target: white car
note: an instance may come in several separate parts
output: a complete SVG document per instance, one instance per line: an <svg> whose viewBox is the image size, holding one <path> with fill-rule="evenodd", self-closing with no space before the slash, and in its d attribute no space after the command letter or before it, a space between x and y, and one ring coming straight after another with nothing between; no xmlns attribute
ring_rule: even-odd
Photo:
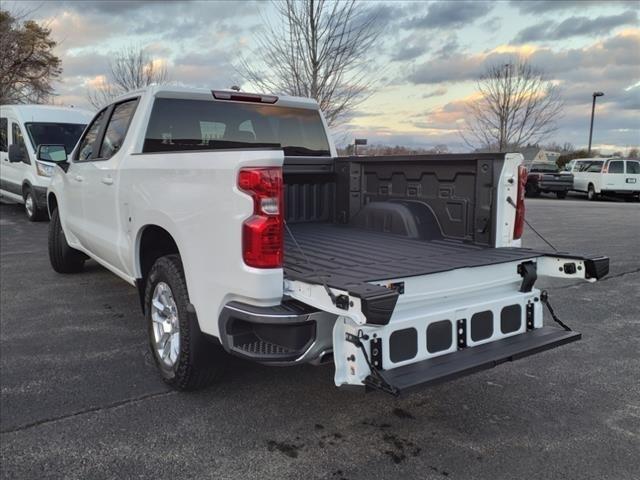
<svg viewBox="0 0 640 480"><path fill-rule="evenodd" d="M311 99L163 86L155 86L120 97L96 115L68 159L61 147L42 145L39 152L59 164L49 188L49 254L52 267L59 273L79 272L89 256L138 289L148 331L150 348L163 380L177 389L192 389L208 384L225 364L224 352L269 365L335 362L335 385L376 388L394 394L412 387L441 381L578 340L580 333L542 325L545 294L533 286L538 276L595 281L608 273L608 259L519 248L523 229L526 174L521 155L500 153L338 158L317 103Z"/></svg>
<svg viewBox="0 0 640 480"><path fill-rule="evenodd" d="M587 193L589 200L596 200L600 195L609 196L620 196L628 198L638 200L640 196L640 161L620 158L588 158L584 159L576 159L571 169L574 176L573 190Z"/></svg>
<svg viewBox="0 0 640 480"><path fill-rule="evenodd" d="M55 144L64 145L66 152L71 152L89 120L93 117L93 113L82 109L40 105L1 105L0 110L0 194L14 201L24 203L27 216L31 221L43 219L47 216L46 199L46 190L55 165L49 162L35 159L39 144Z"/></svg>

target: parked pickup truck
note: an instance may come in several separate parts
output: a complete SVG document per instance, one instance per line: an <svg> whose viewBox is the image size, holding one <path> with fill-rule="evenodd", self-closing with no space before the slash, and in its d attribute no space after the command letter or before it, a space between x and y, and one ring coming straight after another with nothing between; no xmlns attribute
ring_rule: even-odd
<svg viewBox="0 0 640 480"><path fill-rule="evenodd" d="M335 363L335 385L376 388L392 393L472 372L580 339L580 333L543 325L544 294L534 286L540 276L596 281L608 272L608 258L521 248L526 174L520 154L466 154L338 158L317 103L311 99L157 86L123 96L97 114L68 159L62 146L42 145L38 153L59 164L48 191L50 261L56 272L80 272L88 256L137 288L146 320L151 350L164 380L178 389L192 389L210 383L225 363L223 352L270 365Z"/></svg>
<svg viewBox="0 0 640 480"><path fill-rule="evenodd" d="M555 193L558 198L562 199L566 198L568 192L573 189L574 177L572 173L568 172L560 171L557 165L551 161L546 163L533 163L528 169L528 174L525 192L527 196L536 197L543 193Z"/></svg>

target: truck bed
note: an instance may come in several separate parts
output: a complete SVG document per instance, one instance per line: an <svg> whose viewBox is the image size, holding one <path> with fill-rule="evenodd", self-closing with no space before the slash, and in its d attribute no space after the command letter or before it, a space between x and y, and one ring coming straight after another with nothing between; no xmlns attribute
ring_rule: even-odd
<svg viewBox="0 0 640 480"><path fill-rule="evenodd" d="M325 282L332 287L346 290L357 294L358 286L370 282L416 276L448 271L461 268L476 267L529 259L541 256L544 252L523 248L493 248L451 239L417 240L394 234L371 231L350 226L326 223L291 224L286 232L284 270L286 278L316 284Z"/></svg>

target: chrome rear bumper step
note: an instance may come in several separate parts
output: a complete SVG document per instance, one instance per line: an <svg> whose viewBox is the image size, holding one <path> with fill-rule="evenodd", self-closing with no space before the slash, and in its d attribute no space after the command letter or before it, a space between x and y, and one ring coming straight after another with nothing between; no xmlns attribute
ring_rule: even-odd
<svg viewBox="0 0 640 480"><path fill-rule="evenodd" d="M435 384L476 372L494 367L502 363L515 360L582 339L580 333L547 326L493 342L469 348L401 367L381 372L387 383L402 393L417 387ZM369 377L364 381L368 387L376 388L375 379Z"/></svg>

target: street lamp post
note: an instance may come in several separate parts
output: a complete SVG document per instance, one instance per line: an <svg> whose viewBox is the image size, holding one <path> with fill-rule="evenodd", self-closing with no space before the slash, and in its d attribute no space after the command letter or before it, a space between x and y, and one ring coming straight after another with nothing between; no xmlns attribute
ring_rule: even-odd
<svg viewBox="0 0 640 480"><path fill-rule="evenodd" d="M593 92L592 97L593 97L592 106L591 118L590 131L589 137L588 152L590 155L591 151L592 139L593 129L594 117L596 98L597 97L603 96L604 94L605 93L599 91L597 92Z"/></svg>

